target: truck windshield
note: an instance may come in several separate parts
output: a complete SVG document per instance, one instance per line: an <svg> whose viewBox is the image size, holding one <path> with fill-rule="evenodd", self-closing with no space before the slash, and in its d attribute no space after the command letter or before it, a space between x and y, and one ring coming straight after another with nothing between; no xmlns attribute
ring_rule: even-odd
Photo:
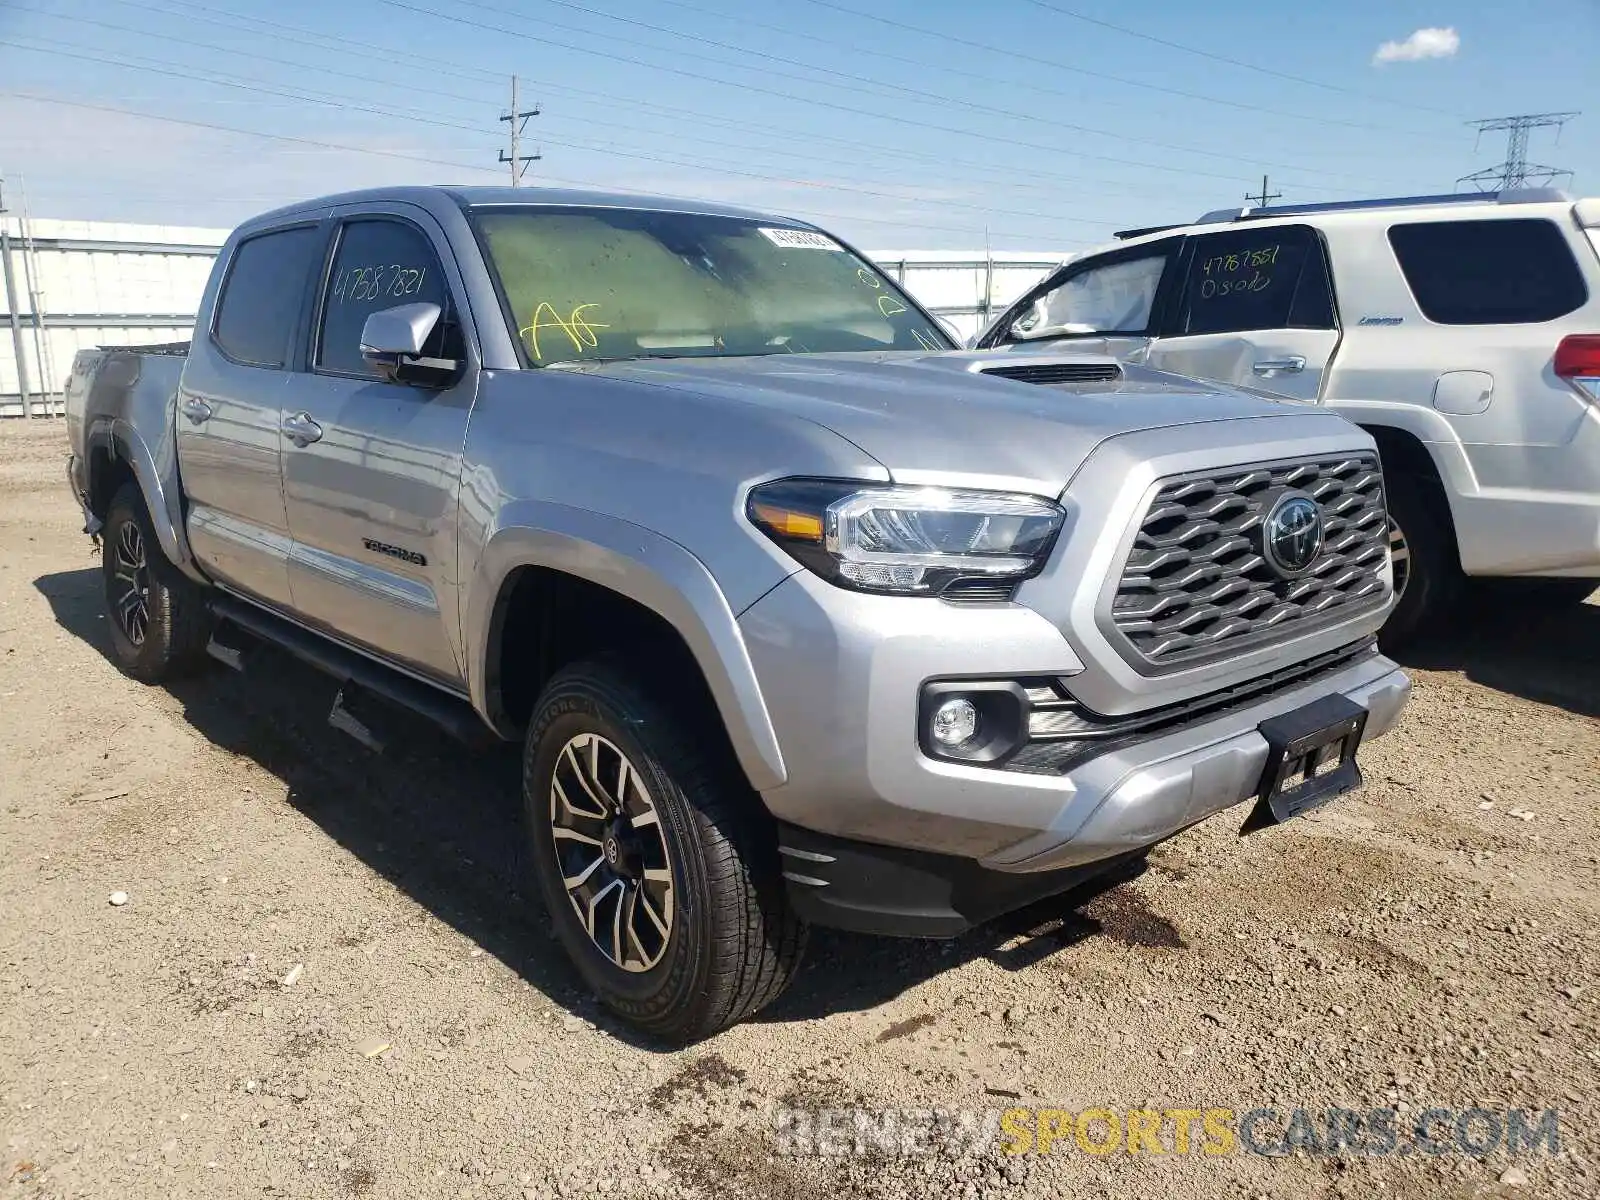
<svg viewBox="0 0 1600 1200"><path fill-rule="evenodd" d="M657 211L551 206L477 209L472 215L513 329L531 366L549 366L652 357L725 356L888 350L931 351L954 349L951 339L875 267L817 230L735 217Z"/></svg>

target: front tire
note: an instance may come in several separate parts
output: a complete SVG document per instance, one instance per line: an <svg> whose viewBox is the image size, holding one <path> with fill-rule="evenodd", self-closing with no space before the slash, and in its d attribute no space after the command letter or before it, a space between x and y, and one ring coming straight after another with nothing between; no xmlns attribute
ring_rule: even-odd
<svg viewBox="0 0 1600 1200"><path fill-rule="evenodd" d="M679 1044L699 1040L754 1014L784 991L800 964L807 930L788 905L771 821L735 765L704 749L710 739L698 736L629 675L609 663L582 663L558 671L540 698L527 734L523 774L524 807L533 871L558 937L586 983L607 1007L645 1032Z"/></svg>
<svg viewBox="0 0 1600 1200"><path fill-rule="evenodd" d="M203 663L210 634L210 613L204 589L186 576L164 556L137 485L129 481L116 492L109 507L102 532L102 572L113 662L126 674L147 684L158 684L196 670Z"/></svg>

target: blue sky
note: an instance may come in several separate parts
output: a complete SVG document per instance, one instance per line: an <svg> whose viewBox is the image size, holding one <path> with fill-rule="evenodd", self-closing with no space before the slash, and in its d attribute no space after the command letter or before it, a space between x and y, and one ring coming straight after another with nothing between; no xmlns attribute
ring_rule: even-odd
<svg viewBox="0 0 1600 1200"><path fill-rule="evenodd" d="M0 163L13 207L22 175L31 215L222 226L281 202L349 187L402 182L499 183L511 73L542 111L526 135L541 155L528 180L711 197L803 215L868 248L977 248L1071 251L1104 241L1118 228L1179 220L1237 201L1267 173L1286 202L1452 190L1459 175L1501 160L1505 135L1487 134L1475 150L1470 118L1550 110L1588 110L1560 134L1535 133L1529 158L1575 169L1578 192L1599 188L1600 102L1590 64L1600 27L1596 0L1540 0L1520 5L1404 0L1292 5L1226 0L1206 4L1096 0L381 0L0 0Z"/></svg>

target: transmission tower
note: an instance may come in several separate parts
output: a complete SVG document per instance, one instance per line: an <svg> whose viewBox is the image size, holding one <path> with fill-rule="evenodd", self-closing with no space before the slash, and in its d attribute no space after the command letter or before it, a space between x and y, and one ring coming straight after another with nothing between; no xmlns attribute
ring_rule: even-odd
<svg viewBox="0 0 1600 1200"><path fill-rule="evenodd" d="M1475 172L1458 179L1457 184L1470 184L1482 191L1497 191L1528 187L1533 180L1536 185L1547 185L1564 176L1570 179L1572 172L1566 169L1527 162L1527 150L1530 131L1554 126L1558 132L1565 123L1579 116L1579 112L1552 112L1487 119L1468 123L1477 129L1480 143L1484 132L1507 131L1507 157L1502 164Z"/></svg>
<svg viewBox="0 0 1600 1200"><path fill-rule="evenodd" d="M509 114L501 116L500 120L508 123L510 136L510 151L509 156L504 149L499 154L499 161L510 166L511 187L515 188L519 185L528 164L539 160L542 156L538 152L528 156L521 153L521 136L525 129L528 119L540 115L540 110L537 106L528 110L520 110L518 103L518 78L513 74L511 81L511 108Z"/></svg>

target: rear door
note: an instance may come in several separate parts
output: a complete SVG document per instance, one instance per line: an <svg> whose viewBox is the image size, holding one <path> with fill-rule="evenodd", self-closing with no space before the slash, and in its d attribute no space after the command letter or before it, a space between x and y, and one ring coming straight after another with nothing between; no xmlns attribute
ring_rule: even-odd
<svg viewBox="0 0 1600 1200"><path fill-rule="evenodd" d="M192 551L210 576L242 592L284 608L291 603L287 565L290 542L280 471L280 405L288 380L290 358L321 245L321 230L314 222L248 235L232 252L214 306L210 328L195 340L182 374L177 403L177 441L181 478L188 507L187 528Z"/></svg>
<svg viewBox="0 0 1600 1200"><path fill-rule="evenodd" d="M1174 298L1146 360L1153 367L1195 377L1249 386L1314 403L1340 337L1326 252L1317 230L1305 225L1255 227L1244 224L1216 233L1189 237L1183 254Z"/></svg>
<svg viewBox="0 0 1600 1200"><path fill-rule="evenodd" d="M464 678L458 661L459 617L456 607L457 502L462 450L477 377L463 331L462 288L442 229L420 209L398 204L352 212L339 222L318 297L306 365L285 396L284 490L292 542L290 574L296 609L303 619L449 686ZM465 365L458 384L441 390L386 382L363 360L359 342L367 315L383 309L422 302L436 303L445 312L426 356L457 359Z"/></svg>

